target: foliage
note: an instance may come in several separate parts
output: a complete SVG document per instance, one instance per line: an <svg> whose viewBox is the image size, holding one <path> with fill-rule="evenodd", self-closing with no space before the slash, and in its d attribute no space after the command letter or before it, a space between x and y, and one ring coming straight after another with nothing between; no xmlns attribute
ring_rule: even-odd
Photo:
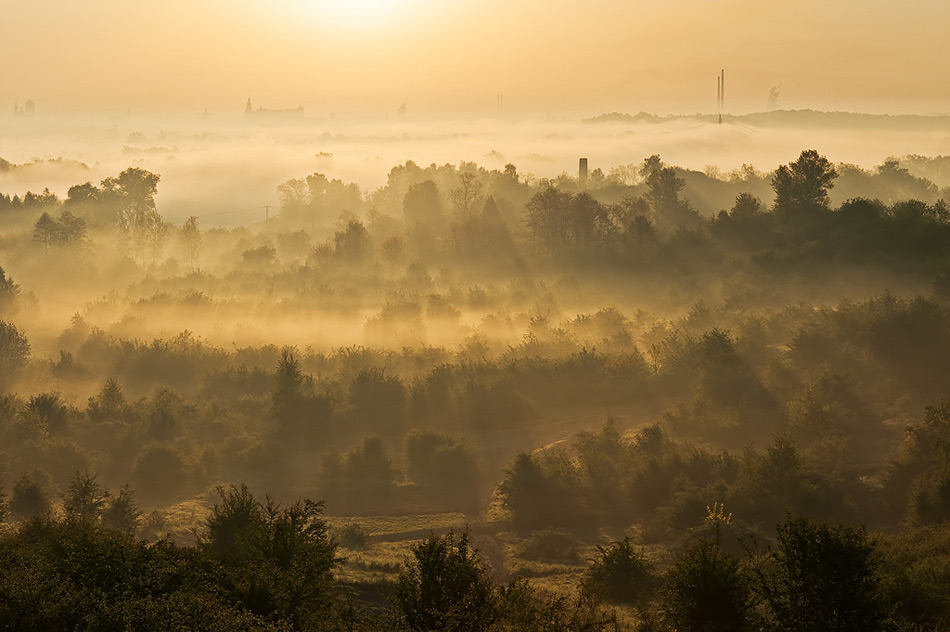
<svg viewBox="0 0 950 632"><path fill-rule="evenodd" d="M738 559L722 552L717 541L702 539L689 546L677 559L673 566L667 571L664 581L662 607L664 617L675 630L694 632L704 632L716 630L749 630L756 629L753 625L753 596L749 577Z"/></svg>
<svg viewBox="0 0 950 632"><path fill-rule="evenodd" d="M776 195L775 206L776 212L787 215L800 211L827 208L829 204L828 190L834 186L833 182L838 174L830 161L813 150L804 150L796 161L779 167L772 178L772 185Z"/></svg>
<svg viewBox="0 0 950 632"><path fill-rule="evenodd" d="M202 247L202 235L198 225L196 216L190 216L184 223L180 229L179 236L189 260L189 264L192 271L195 269L195 264L199 257Z"/></svg>
<svg viewBox="0 0 950 632"><path fill-rule="evenodd" d="M77 471L71 480L68 488L63 497L63 508L66 522L88 527L99 524L109 503L110 495L96 480L95 476L81 473Z"/></svg>
<svg viewBox="0 0 950 632"><path fill-rule="evenodd" d="M406 560L390 599L408 629L423 632L434 630L456 630L460 632L476 632L489 630L498 618L498 599L486 568L472 542L470 533L466 531L460 533L452 532L444 536L433 535L412 548L412 557Z"/></svg>
<svg viewBox="0 0 950 632"><path fill-rule="evenodd" d="M12 493L9 508L12 513L27 519L42 516L50 512L52 506L47 492L42 483L36 476L25 475L15 481L12 488Z"/></svg>
<svg viewBox="0 0 950 632"><path fill-rule="evenodd" d="M30 344L24 332L13 324L0 319L0 387L5 387L9 378L25 365L30 356L31 349Z"/></svg>
<svg viewBox="0 0 950 632"><path fill-rule="evenodd" d="M547 529L533 532L528 540L523 543L520 556L527 559L549 562L567 563L572 564L577 562L580 558L578 550L581 543L569 532L560 529Z"/></svg>
<svg viewBox="0 0 950 632"><path fill-rule="evenodd" d="M6 272L0 266L0 315L12 314L16 310L20 296L20 286L14 282L12 278L7 276Z"/></svg>
<svg viewBox="0 0 950 632"><path fill-rule="evenodd" d="M226 488L218 487L220 502L213 507L206 524L207 534L201 539L201 548L221 562L226 579L222 582L231 597L255 615L266 617L278 616L292 622L295 629L309 628L330 603L336 547L330 538L327 523L322 519L323 504L311 501L297 501L283 508L269 497L259 502L245 485Z"/></svg>
<svg viewBox="0 0 950 632"><path fill-rule="evenodd" d="M645 557L643 552L635 550L627 536L621 541L612 542L605 547L598 545L598 555L586 570L582 586L585 594L618 604L645 605L658 585L658 577L653 565Z"/></svg>
<svg viewBox="0 0 950 632"><path fill-rule="evenodd" d="M370 543L370 533L363 527L357 523L349 523L337 530L335 536L340 545L348 549L355 550L361 550L367 548Z"/></svg>
<svg viewBox="0 0 950 632"><path fill-rule="evenodd" d="M876 544L865 530L844 525L832 526L812 522L802 517L789 517L777 530L777 549L771 553L772 568L760 573L761 590L774 622L779 629L793 631L816 630L863 631L888 629L890 609L884 593L880 572L880 559L875 551Z"/></svg>

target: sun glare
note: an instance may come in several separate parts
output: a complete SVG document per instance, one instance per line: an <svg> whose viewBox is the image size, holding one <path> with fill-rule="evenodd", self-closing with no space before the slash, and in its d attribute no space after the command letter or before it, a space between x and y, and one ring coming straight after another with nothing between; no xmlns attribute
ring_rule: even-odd
<svg viewBox="0 0 950 632"><path fill-rule="evenodd" d="M301 4L309 9L308 10L322 18L326 19L338 24L352 26L374 26L389 23L397 19L402 11L406 9L404 0L331 0L321 2L305 2Z"/></svg>

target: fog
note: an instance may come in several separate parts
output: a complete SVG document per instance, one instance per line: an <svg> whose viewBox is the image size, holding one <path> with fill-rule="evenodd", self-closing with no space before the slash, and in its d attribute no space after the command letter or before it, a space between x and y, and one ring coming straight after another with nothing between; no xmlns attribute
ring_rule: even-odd
<svg viewBox="0 0 950 632"><path fill-rule="evenodd" d="M778 114L727 118L725 125L714 124L711 117L657 117L654 122L592 122L599 113L584 117L434 120L399 120L395 110L389 120L368 120L341 115L261 124L234 112L170 116L129 113L68 117L37 114L34 118L4 118L0 124L1 158L19 167L0 172L0 191L11 194L47 188L64 198L68 187L86 181L95 182L135 165L162 175L162 183L156 201L163 216L177 224L193 214L202 219L202 225L231 227L264 219L264 207L279 208L276 184L316 172L359 185L368 194L384 184L392 166L411 160L421 165L472 162L491 170L515 163L521 173L538 178L555 178L563 173L576 174L578 157L588 157L590 168L608 170L658 153L667 163L701 172L711 165L726 173L746 163L766 172L795 156L802 147L815 147L838 162L870 168L890 157L912 154L931 156L950 154L950 135L939 117L838 116L830 122L804 111L789 121Z"/></svg>
<svg viewBox="0 0 950 632"><path fill-rule="evenodd" d="M946 576L950 421L950 136L947 118L777 111L740 116L623 114L418 120L408 111L380 119L252 110L252 114L25 116L0 122L0 622L16 629L25 611L48 629L78 626L71 609L57 603L39 612L32 599L54 584L95 621L140 621L164 630L186 602L237 629L453 629L454 622L414 622L413 586L427 581L421 567L462 564L474 583L460 589L492 603L426 606L427 616L488 617L490 630L603 630L687 629L679 595L695 589L691 573L709 561L739 590L731 629L789 629L793 566L803 550L831 540L843 562L811 570L815 584L872 586L863 595L838 595L831 617L847 610L859 629L884 629L885 614L909 629L936 629L950 618L940 579ZM175 569L191 579L155 584L154 568ZM123 550L106 580L99 564Z"/></svg>

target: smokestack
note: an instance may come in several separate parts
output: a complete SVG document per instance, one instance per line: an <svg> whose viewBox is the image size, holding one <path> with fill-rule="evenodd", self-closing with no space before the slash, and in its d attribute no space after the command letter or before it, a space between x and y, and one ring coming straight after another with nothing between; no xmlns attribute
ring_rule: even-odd
<svg viewBox="0 0 950 632"><path fill-rule="evenodd" d="M717 109L717 114L721 114L721 80L719 76L717 76L717 101L716 105Z"/></svg>
<svg viewBox="0 0 950 632"><path fill-rule="evenodd" d="M582 188L586 188L587 184L588 174L588 158L579 158L579 183Z"/></svg>
<svg viewBox="0 0 950 632"><path fill-rule="evenodd" d="M724 69L721 69L720 82L720 106L719 123L722 124L722 117L724 110Z"/></svg>

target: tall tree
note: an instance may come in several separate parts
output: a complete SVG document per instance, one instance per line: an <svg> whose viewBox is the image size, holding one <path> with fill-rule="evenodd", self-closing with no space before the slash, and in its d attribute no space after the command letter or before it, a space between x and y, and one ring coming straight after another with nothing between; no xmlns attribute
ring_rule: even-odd
<svg viewBox="0 0 950 632"><path fill-rule="evenodd" d="M168 227L157 210L154 199L160 176L140 168L128 168L117 176L105 179L102 183L102 197L115 208L115 219L117 227L127 240L133 251L133 256L140 255L144 264L146 254L151 254L153 262L159 255L168 233Z"/></svg>
<svg viewBox="0 0 950 632"><path fill-rule="evenodd" d="M680 193L685 186L685 180L677 175L675 168L665 166L658 155L653 155L646 159L640 169L640 174L648 188L645 198L653 210L657 226L669 233L673 232L681 226L692 227L698 226L701 222L699 215L686 200L680 199Z"/></svg>
<svg viewBox="0 0 950 632"><path fill-rule="evenodd" d="M3 268L0 266L0 315L15 311L20 293L20 286L14 282L12 278L7 276Z"/></svg>
<svg viewBox="0 0 950 632"><path fill-rule="evenodd" d="M11 377L27 363L31 351L29 342L24 333L13 324L0 320L0 390L6 387Z"/></svg>
<svg viewBox="0 0 950 632"><path fill-rule="evenodd" d="M482 190L483 186L474 173L470 172L464 172L459 175L459 183L457 187L450 189L450 198L458 214L463 218L469 218L480 208L483 197Z"/></svg>
<svg viewBox="0 0 950 632"><path fill-rule="evenodd" d="M33 235L33 239L44 246L45 250L48 252L51 246L55 244L57 240L58 227L54 218L49 213L44 212L37 221L34 226Z"/></svg>
<svg viewBox="0 0 950 632"><path fill-rule="evenodd" d="M779 167L774 174L771 183L776 195L774 209L781 215L793 214L799 211L820 210L827 209L830 202L828 192L833 186L838 173L830 161L815 150L804 150L796 161Z"/></svg>
<svg viewBox="0 0 950 632"><path fill-rule="evenodd" d="M202 235L197 220L197 216L190 216L180 230L180 238L182 243L189 258L190 269L194 271L196 261L200 254L202 243Z"/></svg>

